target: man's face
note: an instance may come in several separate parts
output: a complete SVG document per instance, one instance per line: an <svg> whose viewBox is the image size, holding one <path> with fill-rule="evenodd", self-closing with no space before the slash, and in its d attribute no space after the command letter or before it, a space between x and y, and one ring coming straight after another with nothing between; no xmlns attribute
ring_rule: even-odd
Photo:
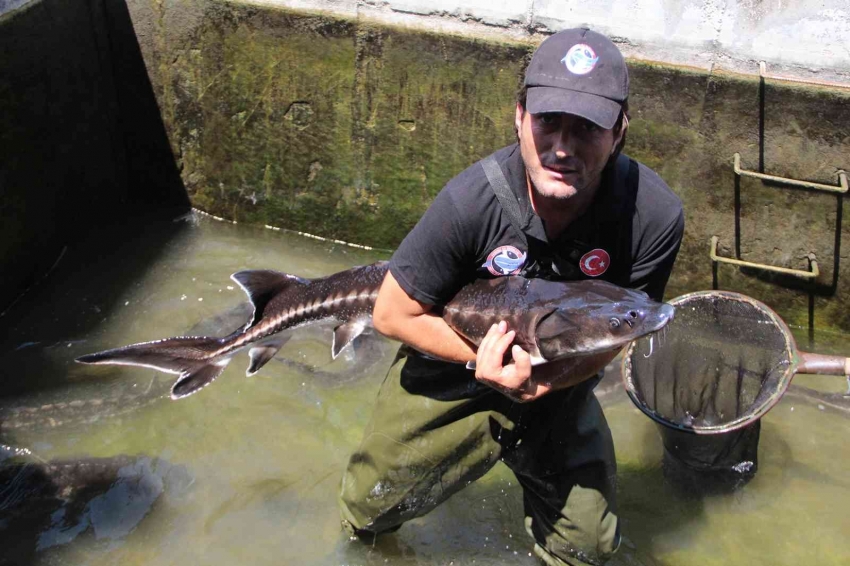
<svg viewBox="0 0 850 566"><path fill-rule="evenodd" d="M616 137L613 129L607 130L581 117L564 113L551 113L531 114L517 104L515 117L522 158L533 187L540 196L558 199L568 199L578 194L594 190L599 184L602 172L609 158L613 153L622 135L622 130Z"/></svg>

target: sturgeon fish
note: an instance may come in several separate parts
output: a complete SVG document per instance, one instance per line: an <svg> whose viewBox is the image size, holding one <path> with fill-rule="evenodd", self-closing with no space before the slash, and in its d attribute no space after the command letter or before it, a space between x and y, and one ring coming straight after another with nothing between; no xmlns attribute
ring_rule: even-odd
<svg viewBox="0 0 850 566"><path fill-rule="evenodd" d="M99 543L123 539L154 511L163 494L174 496L186 492L195 480L187 468L158 458L122 455L104 458L86 457L46 461L26 449L11 447L0 444L0 546L3 550L0 564L37 564L45 549L66 545L79 538L97 539Z"/></svg>
<svg viewBox="0 0 850 566"><path fill-rule="evenodd" d="M336 357L371 325L371 314L379 288L387 271L387 262L356 267L321 278L309 279L269 270L250 270L237 272L230 277L245 290L253 306L253 315L245 326L225 337L184 336L136 344L83 356L76 360L81 363L141 366L179 375L171 390L171 399L179 399L197 392L217 378L237 352L248 348L250 360L246 375L254 375L275 356L286 340L281 331L322 320L333 319L337 322L332 341L332 357ZM622 288L600 280L558 282L511 276L485 280L478 280L465 286L446 304L436 311L455 331L475 345L479 344L493 323L503 320L517 333L514 342L530 353L534 365L564 358L588 356L618 350L636 338L661 329L673 318L674 306L653 301L644 292Z"/></svg>

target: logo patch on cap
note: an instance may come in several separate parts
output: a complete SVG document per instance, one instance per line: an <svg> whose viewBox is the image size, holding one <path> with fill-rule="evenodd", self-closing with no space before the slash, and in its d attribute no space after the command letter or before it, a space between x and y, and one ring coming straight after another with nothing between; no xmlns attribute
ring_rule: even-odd
<svg viewBox="0 0 850 566"><path fill-rule="evenodd" d="M579 75L584 75L592 71L595 67L599 59L592 48L585 44L577 44L571 47L561 62L565 63L566 67L571 73Z"/></svg>
<svg viewBox="0 0 850 566"><path fill-rule="evenodd" d="M604 249L594 249L582 256L579 263L580 270L589 277L598 277L606 272L610 264L610 256Z"/></svg>
<svg viewBox="0 0 850 566"><path fill-rule="evenodd" d="M513 246L508 245L501 246L491 251L482 267L486 267L491 274L496 276L513 275L519 273L526 261L527 255Z"/></svg>

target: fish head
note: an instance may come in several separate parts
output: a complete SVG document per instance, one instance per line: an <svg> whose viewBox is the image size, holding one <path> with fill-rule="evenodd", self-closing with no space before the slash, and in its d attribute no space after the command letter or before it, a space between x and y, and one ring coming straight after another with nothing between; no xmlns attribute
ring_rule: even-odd
<svg viewBox="0 0 850 566"><path fill-rule="evenodd" d="M587 355L620 348L640 337L661 329L673 318L675 308L670 304L654 302L644 292L624 289L623 296L615 300L603 296L585 302L580 309L570 305L556 308L539 320L535 334L536 343L541 356L547 360L553 360L574 356Z"/></svg>

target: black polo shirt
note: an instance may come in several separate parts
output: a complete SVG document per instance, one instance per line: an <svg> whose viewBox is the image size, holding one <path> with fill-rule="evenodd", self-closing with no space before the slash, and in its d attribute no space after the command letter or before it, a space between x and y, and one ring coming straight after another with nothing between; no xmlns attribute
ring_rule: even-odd
<svg viewBox="0 0 850 566"><path fill-rule="evenodd" d="M684 219L681 201L653 171L623 155L603 172L600 188L586 213L573 222L557 240L549 242L541 219L533 211L528 200L526 174L518 143L493 153L519 204L523 236L519 236L497 198L479 161L449 181L391 258L390 271L409 296L423 303L435 305L447 303L461 287L477 278L521 273L530 276L539 273L550 278L569 280L596 277L623 286L643 290L660 302L682 238ZM544 267L542 271L529 270L532 266Z"/></svg>

